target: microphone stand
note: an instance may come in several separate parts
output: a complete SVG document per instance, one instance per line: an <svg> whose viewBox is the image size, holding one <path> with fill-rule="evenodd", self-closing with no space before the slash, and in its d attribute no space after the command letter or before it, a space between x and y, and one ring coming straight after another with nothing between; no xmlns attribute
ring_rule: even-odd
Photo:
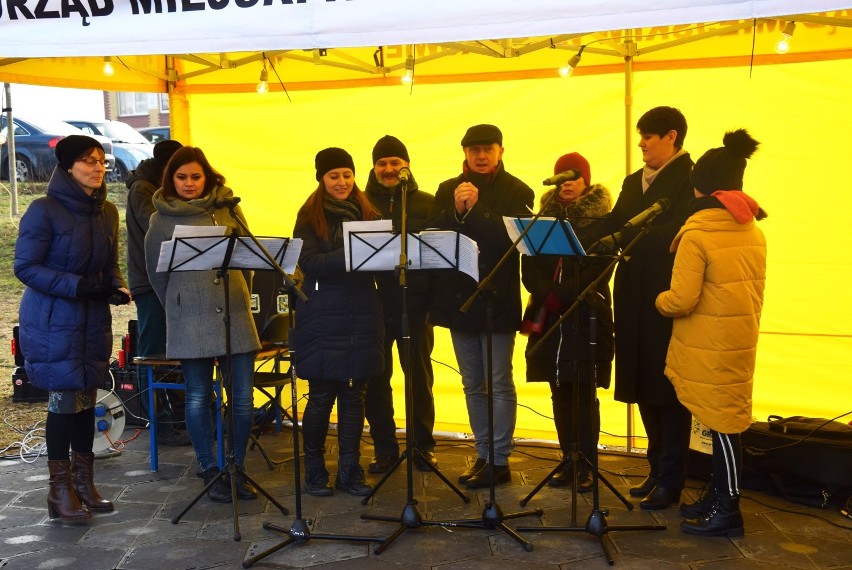
<svg viewBox="0 0 852 570"><path fill-rule="evenodd" d="M579 450L579 362L577 362L572 389L572 423L575 428L575 439L569 459L573 461L572 509L571 527L518 527L516 531L558 531L585 532L596 537L610 565L614 565L614 559L608 545L603 538L609 531L666 530L666 525L628 525L608 526L606 520L607 510L600 510L598 481L602 481L630 511L635 507L605 478L598 471L598 455L596 450L592 461ZM540 349L544 341L555 332L562 322L577 309L590 293L596 293L598 285L609 276L617 263L624 258L640 239L646 235L650 229L650 224L646 223L640 232L607 266L578 296L573 303L557 320L552 326L526 353L533 354ZM577 526L577 501L578 465L581 460L590 467L593 479L593 508L584 526ZM596 336L596 313L592 304L588 303L591 311L590 318L590 359L597 375L595 356ZM561 468L568 459L564 460L528 495L519 503L523 507ZM594 407L596 400L596 378L589 405Z"/></svg>
<svg viewBox="0 0 852 570"><path fill-rule="evenodd" d="M418 510L416 501L413 496L413 479L412 460L422 456L420 449L413 445L413 418L414 412L411 343L407 296L407 270L408 266L407 249L407 208L408 178L400 178L401 204L400 229L400 256L397 268L401 293L401 321L402 344L401 351L405 356L403 364L406 411L406 424L405 449L387 472L374 487L372 492L360 501L365 506L401 463L406 460L406 477L407 487L406 504L399 518L375 515L361 514L363 520L374 520L390 522L399 522L400 527L374 550L374 554L380 554L397 538L406 530L426 525L440 526L445 523L424 520ZM433 465L424 461L437 476L466 503L470 502L469 498L456 487Z"/></svg>
<svg viewBox="0 0 852 570"><path fill-rule="evenodd" d="M502 510L496 500L494 469L494 424L493 393L493 290L490 285L498 271L515 252L516 248L540 217L541 213L558 194L558 190L553 192L538 212L532 218L487 276L481 280L474 292L460 308L461 313L466 313L480 294L487 290L489 294L486 299L486 356L487 360L486 375L487 397L487 411L489 431L488 447L489 487L489 501L485 506L480 519L468 519L445 523L445 526L452 526L490 529L500 529L518 542L528 552L533 550L533 544L527 541L505 524L504 520L534 515L540 516L543 512L542 508L506 514Z"/></svg>

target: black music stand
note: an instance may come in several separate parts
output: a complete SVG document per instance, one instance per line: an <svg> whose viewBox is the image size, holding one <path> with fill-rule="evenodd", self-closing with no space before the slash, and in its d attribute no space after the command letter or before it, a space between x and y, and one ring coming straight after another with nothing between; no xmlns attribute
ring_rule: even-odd
<svg viewBox="0 0 852 570"><path fill-rule="evenodd" d="M570 459L573 463L572 508L571 525L567 527L518 527L516 531L556 531L585 532L596 537L610 565L614 565L614 557L603 537L610 531L665 530L666 525L628 525L608 526L606 519L607 512L600 509L598 481L602 481L630 511L634 507L624 496L620 494L608 480L600 475L598 467L598 453L594 454L592 461L579 450L578 440L572 444ZM547 338L556 331L562 322L570 315L574 314L578 306L591 294L595 293L598 286L604 279L608 279L615 265L627 255L632 248L649 230L647 223L641 231L607 266L577 297L572 305L565 311L548 331L528 350L528 355L536 352ZM586 463L591 470L593 479L593 507L584 527L577 525L577 471L580 460ZM577 422L579 418L579 376L574 378L572 389L573 415L572 422ZM519 504L524 505L540 490L542 486L562 468L567 459L563 459L561 463ZM591 322L592 362L594 366L594 346L596 331L596 320L595 311L591 310ZM592 401L588 404L593 405L596 397L595 390L591 390ZM575 428L575 433L579 439L579 430Z"/></svg>
<svg viewBox="0 0 852 570"><path fill-rule="evenodd" d="M424 520L419 512L413 493L413 472L412 463L417 457L466 503L470 502L469 497L464 494L435 466L424 460L420 449L413 445L413 382L411 372L412 359L407 292L407 278L409 263L408 254L407 201L407 177L400 180L401 204L401 212L399 234L399 264L394 268L398 275L401 294L401 332L403 343L401 350L405 357L403 364L406 411L406 425L405 448L395 462L374 487L370 494L362 499L361 504L365 506L403 461L406 461L406 504L398 518L385 516L362 514L361 518L365 520L374 520L399 523L398 529L374 550L374 554L380 554L397 538L405 531L423 526L442 526L441 522Z"/></svg>
<svg viewBox="0 0 852 570"><path fill-rule="evenodd" d="M227 401L232 402L233 375L231 322L229 285L230 281L229 271L233 269L249 269L256 268L244 258L240 260L235 259L235 251L239 244L244 244L238 237L236 231L232 231L230 235L215 237L174 237L167 267L168 271L208 270L217 269L217 276L223 280L224 294L225 354L228 365L221 370ZM172 524L178 524L180 520L198 501L211 488L227 473L230 478L234 533L234 541L240 541L238 502L236 490L236 477L238 473L250 483L286 516L290 512L281 505L240 466L236 464L233 438L234 430L233 406L228 406L227 411L228 424L226 465L182 511L171 520ZM160 246L168 249L167 241ZM267 268L259 265L258 269ZM161 248L161 261L163 252Z"/></svg>

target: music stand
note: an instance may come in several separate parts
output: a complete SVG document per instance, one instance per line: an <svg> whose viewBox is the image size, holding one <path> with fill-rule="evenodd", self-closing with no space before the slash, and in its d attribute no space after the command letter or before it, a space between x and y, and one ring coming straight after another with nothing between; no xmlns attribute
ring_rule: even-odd
<svg viewBox="0 0 852 570"><path fill-rule="evenodd" d="M466 503L470 502L469 497L461 492L437 467L424 460L420 449L413 445L413 382L411 370L412 360L408 305L408 271L409 267L408 246L407 208L408 180L403 177L400 181L401 205L398 264L394 268L398 275L401 294L401 332L402 342L401 353L405 355L403 362L404 384L404 393L406 408L406 423L405 448L397 459L374 487L370 494L362 499L361 504L365 506L397 468L405 461L406 465L406 503L400 516L396 518L386 516L362 514L361 519L400 523L398 529L381 543L373 552L379 555L405 531L423 526L441 526L441 522L424 520L419 512L413 493L413 462L417 457ZM388 242L395 244L394 239ZM422 268L422 262L417 265ZM434 248L435 253L441 254Z"/></svg>
<svg viewBox="0 0 852 570"><path fill-rule="evenodd" d="M161 244L160 259L157 270L176 271L209 270L217 269L217 276L223 280L224 293L225 354L228 365L221 370L227 401L232 402L233 374L230 298L229 286L230 280L229 270L236 269L269 268L249 262L253 257L242 250L248 245L238 237L236 231L232 231L230 235L224 236L195 235L194 237L177 237ZM227 473L230 478L234 533L234 541L240 541L238 502L236 491L236 477L238 473L252 485L286 516L289 512L236 463L233 438L234 430L234 417L233 406L229 406L227 415L228 427L226 462L225 466L180 513L171 520L175 525L200 499L211 488Z"/></svg>
<svg viewBox="0 0 852 570"><path fill-rule="evenodd" d="M608 526L606 519L607 512L600 509L598 481L602 481L630 511L634 507L624 496L620 494L608 480L599 474L598 465L598 455L596 451L592 461L580 451L577 442L573 442L570 456L573 463L572 508L571 525L567 527L518 527L516 531L556 531L585 532L596 537L610 565L614 565L614 559L604 537L609 531L666 530L666 525L628 525ZM641 231L607 266L577 297L573 303L527 352L532 354L539 350L546 339L557 330L560 325L569 315L574 314L576 309L591 293L595 293L601 282L609 277L617 262L623 259L633 247L649 230L647 223ZM580 460L586 463L591 469L593 480L593 507L584 527L577 525L577 471ZM579 390L579 371L574 380L572 406L574 415L572 422L578 422ZM526 497L520 502L523 507L556 472L562 468L567 459L565 459ZM596 331L596 315L592 308L590 324L591 334L591 359L594 366L594 346ZM593 405L596 395L594 388L591 392L592 401L588 404ZM574 432L579 439L579 428Z"/></svg>

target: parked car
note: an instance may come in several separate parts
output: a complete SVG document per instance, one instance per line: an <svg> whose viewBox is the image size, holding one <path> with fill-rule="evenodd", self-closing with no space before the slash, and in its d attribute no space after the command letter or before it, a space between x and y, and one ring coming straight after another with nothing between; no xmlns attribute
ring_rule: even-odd
<svg viewBox="0 0 852 570"><path fill-rule="evenodd" d="M55 147L57 142L66 136L74 134L86 134L79 129L62 121L54 120L32 120L13 117L17 182L45 181L49 178L58 161L55 156ZM0 117L0 126L4 139L0 153L0 177L9 180L8 146L4 140L8 138L6 114ZM91 135L103 145L106 156L106 168L109 177L115 163L112 141L108 138L100 135Z"/></svg>
<svg viewBox="0 0 852 570"><path fill-rule="evenodd" d="M96 134L108 137L112 140L115 159L115 165L111 173L107 178L109 182L124 182L129 172L135 169L139 162L153 156L153 144L129 125L120 121L104 120L68 120L67 123L79 128L88 134Z"/></svg>
<svg viewBox="0 0 852 570"><path fill-rule="evenodd" d="M139 132L152 143L155 144L163 140L170 139L170 126L157 126L155 127L150 127L138 128L137 131Z"/></svg>

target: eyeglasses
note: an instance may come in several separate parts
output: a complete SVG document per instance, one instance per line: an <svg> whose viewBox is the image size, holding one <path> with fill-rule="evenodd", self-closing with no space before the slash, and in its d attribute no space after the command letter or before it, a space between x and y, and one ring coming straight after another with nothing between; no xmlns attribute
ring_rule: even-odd
<svg viewBox="0 0 852 570"><path fill-rule="evenodd" d="M106 163L106 159L98 159L90 157L85 157L87 158L80 159L76 162L81 162L90 167L92 167L98 164L105 167Z"/></svg>

